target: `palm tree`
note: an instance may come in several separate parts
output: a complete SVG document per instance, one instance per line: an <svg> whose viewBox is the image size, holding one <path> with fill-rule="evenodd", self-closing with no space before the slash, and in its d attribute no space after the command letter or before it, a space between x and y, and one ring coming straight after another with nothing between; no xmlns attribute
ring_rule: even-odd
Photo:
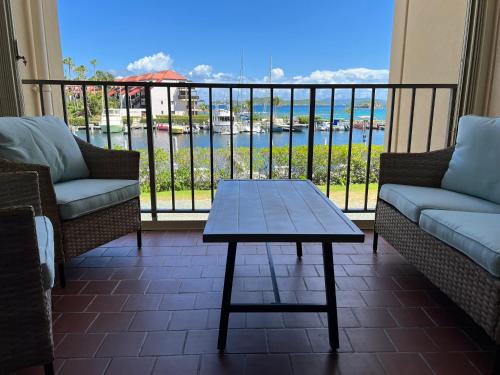
<svg viewBox="0 0 500 375"><path fill-rule="evenodd" d="M96 73L96 69L97 61L95 58L90 60L90 64L92 65L93 69L93 77L95 77Z"/></svg>
<svg viewBox="0 0 500 375"><path fill-rule="evenodd" d="M79 67L74 68L74 70L77 75L77 79L80 80L85 80L86 78L87 69L86 66L82 65L77 66Z"/></svg>
<svg viewBox="0 0 500 375"><path fill-rule="evenodd" d="M72 71L72 69L74 65L73 61L71 57L66 57L62 60L63 64L63 65L67 65L68 74L67 78L70 79L71 79Z"/></svg>

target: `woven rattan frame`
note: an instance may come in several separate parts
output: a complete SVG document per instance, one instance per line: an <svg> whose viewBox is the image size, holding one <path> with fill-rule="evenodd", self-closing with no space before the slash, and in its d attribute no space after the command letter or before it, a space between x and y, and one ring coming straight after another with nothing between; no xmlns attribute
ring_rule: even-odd
<svg viewBox="0 0 500 375"><path fill-rule="evenodd" d="M138 204L124 203L126 207L118 210L117 206L110 208L63 223L59 214L49 168L41 165L19 163L0 159L0 173L5 172L34 171L38 173L40 190L41 208L45 216L49 217L54 228L55 254L57 263L62 263L66 260L83 253L127 233L140 230L140 216L139 199L135 200ZM108 150L96 147L76 137L75 138L90 172L90 178L139 180L139 152L134 151ZM91 219L99 220L103 225L98 228L94 226L88 227ZM96 235L96 240L89 239L91 235ZM105 214L111 215L108 218L104 217ZM127 228L128 232L124 232L123 228ZM129 218L127 215L134 216Z"/></svg>
<svg viewBox="0 0 500 375"><path fill-rule="evenodd" d="M62 225L64 235L63 238L63 245L66 257L70 258L80 255L82 249L93 249L103 244L129 233L140 229L140 212L139 199L137 198L115 206L101 210L91 214L83 216L74 220L64 221Z"/></svg>
<svg viewBox="0 0 500 375"><path fill-rule="evenodd" d="M481 267L458 251L420 229L418 225L407 218L391 205L379 199L377 206L377 216L374 229L381 235L421 272L460 307L498 343L500 339L499 321L500 311L500 280L494 277Z"/></svg>
<svg viewBox="0 0 500 375"><path fill-rule="evenodd" d="M51 290L43 291L41 270L34 218L35 214L41 214L37 174L33 172L22 173L0 174L0 201L3 205L0 209L0 351L0 374L7 374L21 368L37 365L51 363L53 359L53 347L51 313Z"/></svg>
<svg viewBox="0 0 500 375"><path fill-rule="evenodd" d="M378 198L375 219L375 232L381 235L460 307L498 343L500 343L500 280L494 277L481 267L458 251L425 232L391 205ZM381 155L381 160L379 186L388 183L433 187L440 187L441 181L447 169L453 152L453 147L444 150L422 153L385 153Z"/></svg>

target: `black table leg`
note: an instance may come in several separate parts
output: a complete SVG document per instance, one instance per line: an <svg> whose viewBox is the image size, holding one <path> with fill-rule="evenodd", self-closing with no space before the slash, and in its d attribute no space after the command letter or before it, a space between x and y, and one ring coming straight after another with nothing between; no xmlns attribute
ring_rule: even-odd
<svg viewBox="0 0 500 375"><path fill-rule="evenodd" d="M303 254L302 249L302 242L296 242L296 245L297 257L301 258Z"/></svg>
<svg viewBox="0 0 500 375"><path fill-rule="evenodd" d="M219 327L218 348L220 350L224 350L226 345L227 331L228 330L229 310L231 302L231 296L234 271L236 254L237 242L230 242L228 245L228 249L225 274L224 285Z"/></svg>
<svg viewBox="0 0 500 375"><path fill-rule="evenodd" d="M323 243L322 246L323 252L324 274L326 297L327 309L328 327L330 347L334 350L339 348L338 326L335 282L333 260L332 247L332 243Z"/></svg>

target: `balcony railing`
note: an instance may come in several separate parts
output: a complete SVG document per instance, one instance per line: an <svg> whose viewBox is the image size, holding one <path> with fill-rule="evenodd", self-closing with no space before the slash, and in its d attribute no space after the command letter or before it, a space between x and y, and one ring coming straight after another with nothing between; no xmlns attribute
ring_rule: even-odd
<svg viewBox="0 0 500 375"><path fill-rule="evenodd" d="M374 133L378 131L379 144L383 144L386 152L416 151L415 140L421 145L418 151L447 147L454 142L455 126L454 114L457 88L457 84L271 84L178 82L174 83L49 80L23 80L24 85L35 85L42 94L45 87L60 88L63 119L68 123L68 88L80 87L83 104L84 121L82 138L95 143L88 111L88 92L102 88L104 106L105 146L113 148L108 90L115 87L122 88L125 93L125 118L126 148L137 149L133 128L134 120L130 114L129 91L138 87L144 90L145 122L143 132L145 143L143 166L147 169L147 175L142 177L142 185L150 194L143 194L143 213L151 214L152 220L157 220L160 213L209 213L210 204L200 205L197 199L200 184L210 191L209 201L213 200L218 178L308 178L323 188L327 196L346 212L373 212L377 188L376 179L379 152L374 152ZM235 120L233 115L229 116L229 135L225 149L228 153L226 157L220 155L221 148L217 148L215 138L220 136L214 132L214 118L215 102L214 93L223 91L231 115L242 102L234 99L236 92L246 91L249 130L247 147L235 150ZM183 89L187 94L186 145L187 153L180 155L173 130L172 92L174 87ZM168 125L167 143L163 150L165 159L158 160L155 144L160 129L153 118L151 91L152 87L166 87L168 94L162 123ZM286 152L274 145L277 104L275 98L284 96L282 91L289 95L288 134L280 140L287 139ZM343 94L346 107L345 159L335 161L332 153L337 138L335 113L339 91ZM196 89L198 95L204 90L208 99L206 131L207 143L203 149L195 145L194 135L197 125L194 118L201 109L195 108L192 96ZM297 145L294 121L298 100L308 107L306 124L301 124L305 129L304 145ZM264 124L268 134L257 133L255 102L263 103L262 92L269 107ZM379 96L386 96L386 114L384 135L381 142L375 116ZM176 180L188 181L188 202L176 199ZM366 114L361 121L356 120L356 98L365 97ZM319 104L329 109L328 117L318 129L317 108ZM363 131L363 143L358 147L355 143L354 134ZM261 141L266 136L267 146L258 148L254 142L257 135ZM341 180L343 198L339 198L337 187L333 198L333 188L337 186ZM41 112L45 114L44 94L39 96ZM438 110L442 123L438 128L435 124ZM324 132L320 141L316 137L319 131ZM350 196L355 193L357 197L354 204ZM424 100L426 115L421 114ZM185 168L181 170L179 164L185 162ZM166 185L167 189L159 189L160 185ZM419 117L418 126L416 119L416 111ZM358 159L361 152L362 164ZM357 189L353 194L353 185ZM437 129L443 134L436 134Z"/></svg>

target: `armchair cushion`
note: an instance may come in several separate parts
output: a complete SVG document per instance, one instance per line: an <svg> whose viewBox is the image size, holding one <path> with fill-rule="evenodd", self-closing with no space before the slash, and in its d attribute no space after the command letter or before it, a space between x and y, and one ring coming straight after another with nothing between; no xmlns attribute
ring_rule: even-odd
<svg viewBox="0 0 500 375"><path fill-rule="evenodd" d="M74 219L93 212L122 203L139 196L139 182L135 180L103 179L81 179L71 181L61 182L54 185L55 192L60 215L62 220Z"/></svg>
<svg viewBox="0 0 500 375"><path fill-rule="evenodd" d="M15 162L44 165L50 168L52 181L55 183L63 181L89 177L89 171L79 148L71 132L63 121L53 116L44 116L42 117L0 117L0 157Z"/></svg>
<svg viewBox="0 0 500 375"><path fill-rule="evenodd" d="M379 197L396 208L404 215L414 222L418 223L421 211L427 209L450 210L474 212L500 213L500 205L472 196L438 188L393 184L384 184L380 190Z"/></svg>
<svg viewBox="0 0 500 375"><path fill-rule="evenodd" d="M44 290L48 290L54 286L55 273L54 252L54 236L52 224L48 218L44 216L35 216L35 227L37 238L39 255L40 259L42 278L42 285Z"/></svg>
<svg viewBox="0 0 500 375"><path fill-rule="evenodd" d="M500 277L500 214L490 214L471 212L448 211L442 210L424 210L421 214L419 225L423 230L461 252L494 276Z"/></svg>
<svg viewBox="0 0 500 375"><path fill-rule="evenodd" d="M500 175L498 165L500 158L500 118L490 118L475 116L465 116L460 119L458 130L457 143L448 168L442 180L441 186L446 189L476 196L500 204Z"/></svg>

